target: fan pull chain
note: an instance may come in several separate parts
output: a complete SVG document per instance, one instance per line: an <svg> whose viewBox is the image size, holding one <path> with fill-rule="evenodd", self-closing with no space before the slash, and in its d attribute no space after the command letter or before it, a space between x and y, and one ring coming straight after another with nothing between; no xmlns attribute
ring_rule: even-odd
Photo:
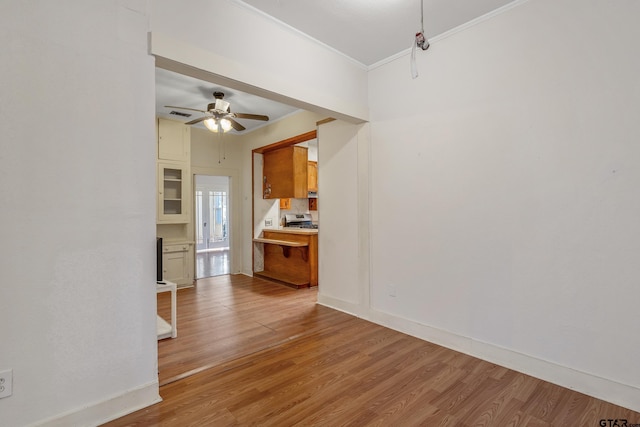
<svg viewBox="0 0 640 427"><path fill-rule="evenodd" d="M226 160L226 140L227 139L223 138L223 160Z"/></svg>
<svg viewBox="0 0 640 427"><path fill-rule="evenodd" d="M222 163L221 162L222 141L222 129L220 124L218 124L218 164Z"/></svg>
<svg viewBox="0 0 640 427"><path fill-rule="evenodd" d="M418 78L418 74L416 62L416 51L418 46L423 50L427 50L430 46L430 45L424 34L424 0L421 0L421 30L415 34L415 39L412 44L411 59L410 59L412 79Z"/></svg>

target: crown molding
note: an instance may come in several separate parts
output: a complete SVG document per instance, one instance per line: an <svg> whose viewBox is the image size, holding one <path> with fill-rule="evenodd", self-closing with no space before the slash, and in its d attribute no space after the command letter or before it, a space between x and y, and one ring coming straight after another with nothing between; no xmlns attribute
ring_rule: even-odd
<svg viewBox="0 0 640 427"><path fill-rule="evenodd" d="M368 70L367 66L342 52L324 43L301 31L278 19L240 0L228 0L232 3L268 20L289 32L306 39L340 56L363 70Z"/></svg>
<svg viewBox="0 0 640 427"><path fill-rule="evenodd" d="M432 45L440 41L459 33L504 13L531 0L514 0L514 1L474 19L428 39L429 43ZM411 47L395 54L377 62L367 67L367 71L370 71L388 63L392 62L400 58L407 56L411 54L412 47Z"/></svg>

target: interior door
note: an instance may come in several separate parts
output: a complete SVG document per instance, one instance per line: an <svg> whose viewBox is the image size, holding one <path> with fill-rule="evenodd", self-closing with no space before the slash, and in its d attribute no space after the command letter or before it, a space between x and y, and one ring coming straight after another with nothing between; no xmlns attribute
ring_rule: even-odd
<svg viewBox="0 0 640 427"><path fill-rule="evenodd" d="M195 206L196 238L196 251L204 251L212 249L229 248L229 177L223 176L214 176L196 175Z"/></svg>
<svg viewBox="0 0 640 427"><path fill-rule="evenodd" d="M207 190L200 189L196 189L195 194L195 208L196 242L196 251L202 251L208 249L209 223L209 214L208 203L206 203L206 199L203 194Z"/></svg>

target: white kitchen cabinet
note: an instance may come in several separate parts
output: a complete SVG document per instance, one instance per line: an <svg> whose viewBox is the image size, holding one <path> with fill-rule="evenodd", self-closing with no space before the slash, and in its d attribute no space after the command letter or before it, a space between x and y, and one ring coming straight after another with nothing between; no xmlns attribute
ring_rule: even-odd
<svg viewBox="0 0 640 427"><path fill-rule="evenodd" d="M190 162L190 127L176 121L159 118L157 131L158 133L158 160L163 160L185 162Z"/></svg>
<svg viewBox="0 0 640 427"><path fill-rule="evenodd" d="M184 224L189 222L189 204L191 200L190 193L190 127L180 122L158 118L157 125L158 142L157 175L157 224Z"/></svg>
<svg viewBox="0 0 640 427"><path fill-rule="evenodd" d="M176 121L157 118L157 156L156 229L157 235L163 238L164 244L162 251L163 269L163 276L165 280L175 283L180 287L193 285L193 281L195 269L194 254L194 244L189 242L192 238L192 205L193 201L192 186L192 179L190 167L190 127Z"/></svg>
<svg viewBox="0 0 640 427"><path fill-rule="evenodd" d="M165 280L181 285L192 285L192 277L189 260L189 251L192 244L184 242L186 243L165 244L163 247L163 276Z"/></svg>
<svg viewBox="0 0 640 427"><path fill-rule="evenodd" d="M188 166L180 162L159 162L157 163L158 169L158 181L157 186L158 190L157 201L157 224L164 224L187 223L189 220L190 185L189 180L189 170Z"/></svg>

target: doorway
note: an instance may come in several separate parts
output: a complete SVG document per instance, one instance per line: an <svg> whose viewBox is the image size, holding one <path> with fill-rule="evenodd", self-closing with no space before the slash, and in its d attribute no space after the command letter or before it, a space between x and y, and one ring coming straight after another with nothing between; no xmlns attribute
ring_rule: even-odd
<svg viewBox="0 0 640 427"><path fill-rule="evenodd" d="M196 279L229 274L230 270L230 257L229 252L230 248L229 205L229 176L195 175L195 191L194 195L196 262Z"/></svg>
<svg viewBox="0 0 640 427"><path fill-rule="evenodd" d="M252 150L252 212L255 243L252 247L252 271L254 276L260 276L295 287L318 286L318 199L317 177L318 149L317 129L257 148ZM280 182L290 182L294 180L293 173L295 162L298 172L297 179L302 175L307 179L296 190L296 195L289 198L272 197L271 186L265 186L269 173L265 164L265 155L277 154L278 161L271 161L271 172L278 170L281 175ZM299 257L290 257L291 249L267 240L280 239L286 242L294 242L304 247ZM291 230L294 226L285 222L285 217L304 218L306 229ZM304 148L294 161L293 155L280 163L281 156L277 153L291 153L300 147ZM309 179L309 164L315 166L315 179ZM314 187L309 187L309 181L315 182ZM271 237L275 232L278 237ZM282 162L289 166L281 166Z"/></svg>

